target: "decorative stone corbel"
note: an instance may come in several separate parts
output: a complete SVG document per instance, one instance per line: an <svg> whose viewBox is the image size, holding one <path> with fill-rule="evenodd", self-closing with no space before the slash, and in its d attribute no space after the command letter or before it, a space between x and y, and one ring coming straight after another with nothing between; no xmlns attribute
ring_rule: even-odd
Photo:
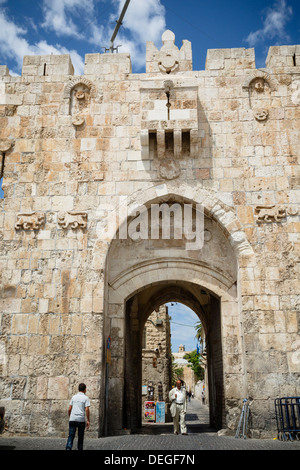
<svg viewBox="0 0 300 470"><path fill-rule="evenodd" d="M174 129L173 133L174 143L174 156L175 158L179 158L181 157L182 149L182 130L180 129Z"/></svg>
<svg viewBox="0 0 300 470"><path fill-rule="evenodd" d="M83 212L68 212L62 216L58 216L58 224L62 226L62 228L66 228L64 229L70 228L74 229L81 228L83 229L87 227L87 213Z"/></svg>
<svg viewBox="0 0 300 470"><path fill-rule="evenodd" d="M29 212L31 213L23 213L17 214L17 221L15 225L15 229L18 230L39 230L42 225L44 224L45 216L43 213Z"/></svg>
<svg viewBox="0 0 300 470"><path fill-rule="evenodd" d="M142 129L140 133L141 149L142 159L149 159L149 133L148 129Z"/></svg>

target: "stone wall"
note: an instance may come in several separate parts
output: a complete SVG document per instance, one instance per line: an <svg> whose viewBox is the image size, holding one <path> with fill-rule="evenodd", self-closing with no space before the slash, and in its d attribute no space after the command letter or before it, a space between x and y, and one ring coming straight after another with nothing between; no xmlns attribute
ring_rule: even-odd
<svg viewBox="0 0 300 470"><path fill-rule="evenodd" d="M171 357L171 341L170 322L168 314L168 308L164 305L151 314L145 324L145 341L142 352L142 385L147 386L151 382L154 388L154 400L157 401L159 400L168 403L168 394L171 387L171 368L172 364ZM148 395L144 395L143 399L146 400Z"/></svg>
<svg viewBox="0 0 300 470"><path fill-rule="evenodd" d="M128 54L86 54L84 76L74 76L69 56L37 56L24 58L22 77L11 76L6 66L0 66L0 150L4 197L0 202L1 322L0 338L1 404L6 407L9 432L36 435L66 435L68 401L81 381L85 380L92 405L92 431L96 436L105 420L115 429L122 429L124 361L126 347L124 302L150 283L181 282L180 299L205 305L204 295L217 295L220 301L222 335L216 347L222 360L222 376L218 377L224 402L223 426L235 425L244 396L252 399L252 433L263 436L275 427L273 397L299 395L299 188L300 46L278 46L270 48L265 69L255 69L254 49L208 50L205 70L193 71L191 45L186 40L180 49L176 47L173 33L166 31L160 52L152 43L147 43L146 74L132 74ZM138 241L120 241L114 264L109 256L115 231L121 228L124 206L131 215L140 204L171 199L181 204L188 202L201 204L204 208L206 224L204 251L187 252L173 239L156 243L154 257L146 259L150 251L138 249ZM112 341L112 360L109 366L109 401L115 405L107 409L105 396L107 345L108 335ZM132 333L139 335L139 315L137 310L131 317ZM202 286L207 294L199 294Z"/></svg>

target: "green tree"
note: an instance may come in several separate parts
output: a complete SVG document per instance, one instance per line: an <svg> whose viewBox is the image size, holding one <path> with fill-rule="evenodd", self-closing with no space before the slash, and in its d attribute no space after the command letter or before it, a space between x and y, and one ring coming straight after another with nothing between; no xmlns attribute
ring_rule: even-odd
<svg viewBox="0 0 300 470"><path fill-rule="evenodd" d="M196 379L199 380L203 380L204 378L204 371L199 362L200 357L201 355L197 353L197 350L195 350L187 354L183 357L189 362L188 366L191 367L195 374Z"/></svg>
<svg viewBox="0 0 300 470"><path fill-rule="evenodd" d="M201 322L202 321L199 321L195 323L196 335L195 337L199 342L203 344L203 337L204 333L203 326Z"/></svg>
<svg viewBox="0 0 300 470"><path fill-rule="evenodd" d="M182 378L183 374L183 368L178 366L174 361L174 357L172 355L172 386L175 386L177 380Z"/></svg>

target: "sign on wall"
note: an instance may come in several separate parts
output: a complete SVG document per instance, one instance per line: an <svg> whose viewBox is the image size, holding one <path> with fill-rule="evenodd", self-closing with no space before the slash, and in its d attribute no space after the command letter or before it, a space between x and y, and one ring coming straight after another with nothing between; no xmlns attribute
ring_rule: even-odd
<svg viewBox="0 0 300 470"><path fill-rule="evenodd" d="M155 409L155 402L153 401L145 401L144 416L145 421L155 422L155 414L156 416Z"/></svg>

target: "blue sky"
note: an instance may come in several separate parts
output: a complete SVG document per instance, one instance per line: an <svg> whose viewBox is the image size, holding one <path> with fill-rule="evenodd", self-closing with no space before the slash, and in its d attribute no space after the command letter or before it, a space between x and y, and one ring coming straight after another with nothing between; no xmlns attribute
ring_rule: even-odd
<svg viewBox="0 0 300 470"><path fill-rule="evenodd" d="M120 45L119 52L130 52L134 72L144 71L145 55L145 44L147 40L152 41L160 48L163 30L170 29L176 34L176 44L180 47L184 38L192 42L194 70L204 69L207 49L239 47L255 47L257 67L263 67L269 45L300 43L300 0L212 0L208 2L201 0L131 0L115 44ZM76 74L83 74L84 58L86 53L104 52L103 47L108 47L111 35L125 0L0 0L0 65L7 65L13 74L20 74L24 55L70 53Z"/></svg>
<svg viewBox="0 0 300 470"><path fill-rule="evenodd" d="M195 336L196 334L195 325L199 320L198 316L196 315L194 311L182 304L175 302L171 302L167 304L168 308L168 313L171 317L171 342L172 352L178 352L179 347L181 344L185 346L185 351L191 351L196 349L197 343Z"/></svg>

